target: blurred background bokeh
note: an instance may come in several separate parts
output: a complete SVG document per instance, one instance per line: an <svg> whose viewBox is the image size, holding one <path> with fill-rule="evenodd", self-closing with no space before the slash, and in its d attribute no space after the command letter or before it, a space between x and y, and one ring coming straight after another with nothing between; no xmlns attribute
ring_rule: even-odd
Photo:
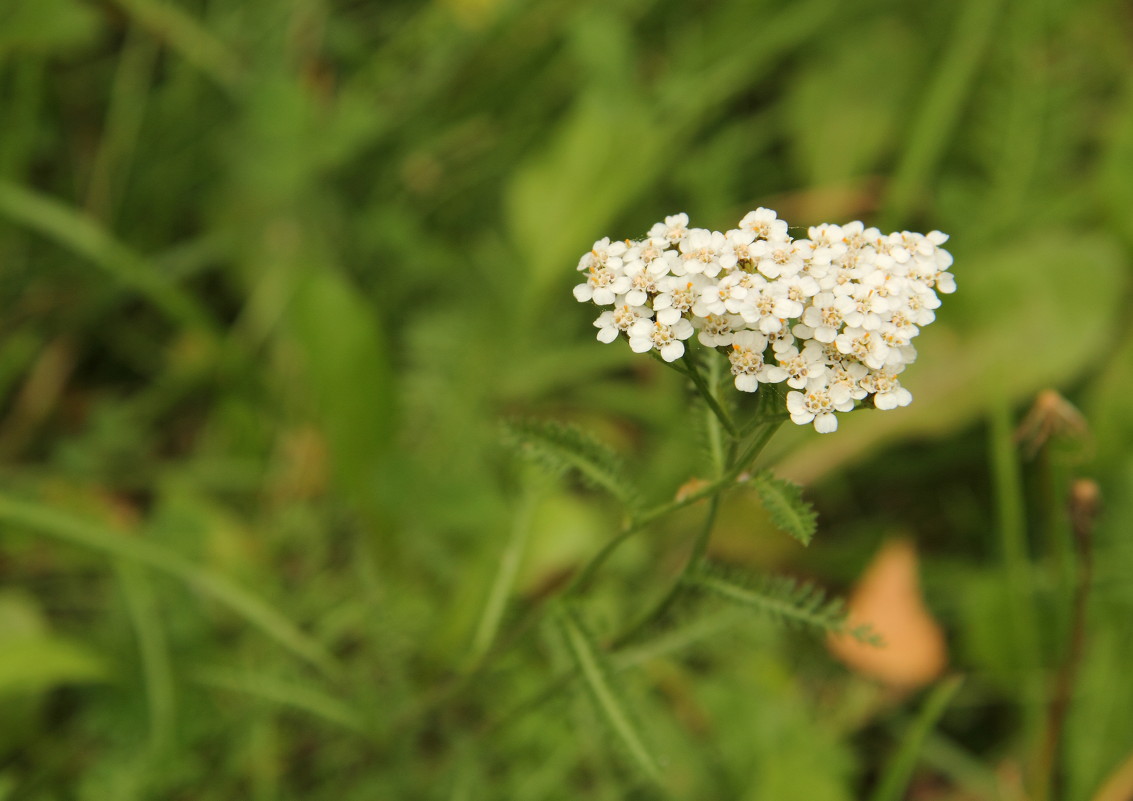
<svg viewBox="0 0 1133 801"><path fill-rule="evenodd" d="M504 632L618 530L619 510L583 485L531 471L501 441L500 421L521 416L570 421L614 445L657 501L706 470L681 377L593 336L594 311L571 298L577 259L599 237L638 237L665 214L688 211L694 224L724 231L755 206L773 207L795 226L860 219L888 230L947 231L959 287L918 341L908 409L846 417L834 436L791 427L775 440L768 464L802 484L820 512L819 534L808 549L774 531L752 497L730 496L713 547L713 559L849 593L885 542L898 537L909 606L948 643L947 667L965 681L908 766L908 799L1123 801L1133 797L1133 125L1133 13L1119 0L902 1L448 0L0 0L0 799L615 799L656 797L606 734L581 693L569 690L509 719L563 664L552 632L535 629L471 686L448 693L483 645L483 611L503 559L511 559ZM627 665L624 677L676 798L820 801L867 798L917 722L925 692L899 678L918 646L893 643L891 670L836 659L816 637L733 614ZM592 590L593 625L632 616L678 566L696 517L675 516L624 549ZM1102 498L1083 641L1054 754L1048 753L1050 703L1073 649L1073 599L1083 580L1065 507L1072 478L1097 480ZM1046 403L1015 433L1044 388Z"/></svg>

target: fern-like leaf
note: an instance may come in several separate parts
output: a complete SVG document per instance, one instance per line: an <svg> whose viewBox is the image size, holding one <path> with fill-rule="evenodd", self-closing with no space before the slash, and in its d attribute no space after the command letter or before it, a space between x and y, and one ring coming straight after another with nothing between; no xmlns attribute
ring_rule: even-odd
<svg viewBox="0 0 1133 801"><path fill-rule="evenodd" d="M564 605L557 616L567 648L599 715L644 774L654 781L660 783L661 773L658 762L648 748L636 722L624 703L625 694L617 688L614 678L614 671L574 610Z"/></svg>
<svg viewBox="0 0 1133 801"><path fill-rule="evenodd" d="M868 625L849 627L844 603L839 599L829 599L821 588L809 583L801 583L785 576L749 576L725 571L709 566L704 566L693 572L685 579L690 585L736 604L750 608L790 626L806 627L833 634L846 634L871 645L881 645L881 640Z"/></svg>
<svg viewBox="0 0 1133 801"><path fill-rule="evenodd" d="M775 478L769 470L764 470L752 478L750 482L756 489L763 505L770 515L775 526L804 545L808 545L813 537L817 526L817 515L812 506L803 498L801 489L798 485L786 480Z"/></svg>
<svg viewBox="0 0 1133 801"><path fill-rule="evenodd" d="M522 453L532 458L548 469L557 472L575 471L589 485L607 491L631 508L636 506L641 495L627 476L621 460L609 447L577 428L551 421L529 420L518 420L505 423L506 432Z"/></svg>

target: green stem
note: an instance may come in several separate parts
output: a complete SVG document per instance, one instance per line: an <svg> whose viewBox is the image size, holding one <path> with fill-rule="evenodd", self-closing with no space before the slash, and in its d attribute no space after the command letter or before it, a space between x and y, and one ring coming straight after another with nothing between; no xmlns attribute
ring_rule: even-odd
<svg viewBox="0 0 1133 801"><path fill-rule="evenodd" d="M644 513L632 521L618 534L608 542L574 578L565 591L566 596L576 594L586 586L600 567L618 547L633 535L641 531L654 521L720 492L734 484L736 479L760 453L782 421L781 419L763 420L765 427L749 444L747 448L722 477L681 499L675 500Z"/></svg>
<svg viewBox="0 0 1133 801"><path fill-rule="evenodd" d="M660 364L681 374L681 375L691 379L688 370L676 362L669 362L664 360L658 351L654 350L647 351L647 355L648 355Z"/></svg>
<svg viewBox="0 0 1133 801"><path fill-rule="evenodd" d="M738 439L740 434L727 412L717 401L712 390L699 371L695 359L686 348L683 359L688 369L687 373L699 392L722 425L733 439Z"/></svg>
<svg viewBox="0 0 1133 801"><path fill-rule="evenodd" d="M689 574L701 566L704 560L718 511L721 495L717 492L712 494L708 512L700 532L694 541L692 549L679 575L659 602L636 622L614 640L610 648L618 648L631 641L641 632L662 618L677 600L684 590ZM770 440L780 424L776 421L769 421L732 465L726 475L737 477L748 468Z"/></svg>
<svg viewBox="0 0 1133 801"><path fill-rule="evenodd" d="M628 523L623 530L609 541L572 580L563 593L563 598L570 598L586 587L606 560L627 540L657 520L711 496L716 504L722 492L735 484L737 479L758 456L784 419L781 415L771 418L760 418L763 427L721 477L679 500L675 500L643 513ZM412 720L416 720L435 711L477 681L495 657L507 651L544 618L546 608L537 608L532 610L509 635L488 648L472 669L457 677L411 711L404 714L395 722L393 730L399 731ZM552 696L572 679L572 674L559 678L540 695L540 700ZM619 642L629 641L625 634L617 638ZM699 554L707 544L706 538Z"/></svg>
<svg viewBox="0 0 1133 801"><path fill-rule="evenodd" d="M586 585L600 566L620 544L658 518L710 496L712 500L703 526L681 575L661 601L637 622L617 637L606 650L616 652L630 642L636 634L666 612L679 593L687 574L703 560L718 509L721 494L758 456L782 422L782 418L760 419L764 427L720 479L679 501L672 502L645 514L608 543L575 578L563 595L568 597ZM486 735L500 730L547 702L572 683L575 677L574 672L565 672L555 677L540 691L514 708L501 718L485 726L479 734Z"/></svg>
<svg viewBox="0 0 1133 801"><path fill-rule="evenodd" d="M1043 690L1038 674L1041 662L1041 653L1026 522L1021 472L1012 434L1012 413L1006 398L999 398L991 417L990 439L991 463L1001 558L1006 586L1010 601L1009 613L1014 641L1015 661L1025 701L1023 726L1029 751L1033 753L1040 734Z"/></svg>
<svg viewBox="0 0 1133 801"><path fill-rule="evenodd" d="M785 397L775 384L768 383L760 387L757 397L758 401L757 412L741 431L739 439L744 440L762 424L774 421L782 422L790 417L785 410Z"/></svg>
<svg viewBox="0 0 1133 801"><path fill-rule="evenodd" d="M734 454L736 440L732 440L725 449L722 426L709 406L704 412L707 445L712 463L713 472L715 476L722 475ZM720 378L722 359L711 359L709 363L709 381L712 388L718 390L720 386Z"/></svg>
<svg viewBox="0 0 1133 801"><path fill-rule="evenodd" d="M703 560L719 508L721 494L716 494L710 499L708 511L699 533L694 541L692 550L679 575L662 598L651 609L617 637L611 644L611 649L617 649L632 641L637 635L662 618L678 599L684 590L687 577Z"/></svg>
<svg viewBox="0 0 1133 801"><path fill-rule="evenodd" d="M1046 725L1038 762L1039 780L1034 797L1038 801L1064 797L1066 780L1063 759L1066 722L1076 688L1085 652L1088 595L1093 576L1093 529L1097 508L1097 486L1089 481L1077 481L1071 491L1070 500L1074 547L1076 551L1076 574L1074 583L1069 637L1061 663L1056 674L1047 713Z"/></svg>

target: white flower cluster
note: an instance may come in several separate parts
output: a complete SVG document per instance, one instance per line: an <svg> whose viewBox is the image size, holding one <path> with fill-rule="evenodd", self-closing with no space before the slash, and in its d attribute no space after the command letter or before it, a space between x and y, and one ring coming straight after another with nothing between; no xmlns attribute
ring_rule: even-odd
<svg viewBox="0 0 1133 801"><path fill-rule="evenodd" d="M826 434L838 428L834 412L846 412L867 398L880 410L908 405L912 398L897 377L916 356L911 340L931 321L941 302L937 293L955 292L951 255L940 247L948 238L937 230L925 235L908 232L884 234L859 222L811 227L807 239L793 239L775 212L761 207L743 217L737 229L722 232L689 227L687 214L672 215L652 227L643 241L601 239L578 262L586 281L573 289L577 300L608 308L596 320L599 341L608 343L624 335L635 352L657 351L666 362L683 357L686 341L695 333L700 344L726 352L737 389L754 393L761 383L788 383L787 407L793 421Z"/></svg>

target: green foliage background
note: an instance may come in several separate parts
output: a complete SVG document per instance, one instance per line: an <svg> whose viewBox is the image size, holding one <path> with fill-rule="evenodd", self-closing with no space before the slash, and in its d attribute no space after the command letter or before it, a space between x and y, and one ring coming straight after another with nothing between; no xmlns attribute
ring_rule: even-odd
<svg viewBox="0 0 1133 801"><path fill-rule="evenodd" d="M523 466L502 443L501 418L569 420L616 447L651 504L708 470L685 386L659 365L593 340L592 311L570 298L577 258L600 236L637 237L663 215L687 210L696 224L721 229L763 204L797 225L845 221L950 232L959 288L921 338L906 383L917 400L899 413L852 415L832 437L785 430L772 445L776 473L803 482L822 514L809 550L776 531L750 491L725 503L713 557L845 590L887 535L913 535L921 548L927 602L948 632L953 669L967 678L916 758L909 798L1018 799L1036 769L1050 680L1066 649L1072 569L1063 496L1071 476L1096 478L1103 495L1086 649L1057 766L1057 798L1090 800L1133 750L1133 447L1133 18L1118 0L963 0L953 3L720 0L350 2L333 0L0 0L0 799L650 799L659 793L616 745L583 693L568 687L525 709L571 661L553 627L537 628L467 687L456 681L619 528L618 507L586 486ZM671 625L604 673L631 705L668 792L677 797L822 801L870 797L923 704L919 696L890 697L836 664L810 636L729 609ZM697 522L677 514L619 552L578 612L599 641L664 586ZM1038 390L1055 386L1085 411L1091 436L1021 463L1010 433Z"/></svg>

